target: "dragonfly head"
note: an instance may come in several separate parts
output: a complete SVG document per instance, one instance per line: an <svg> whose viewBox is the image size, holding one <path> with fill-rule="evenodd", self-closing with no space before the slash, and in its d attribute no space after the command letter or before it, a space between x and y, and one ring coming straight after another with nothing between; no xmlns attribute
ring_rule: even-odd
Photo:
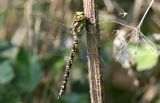
<svg viewBox="0 0 160 103"><path fill-rule="evenodd" d="M84 13L82 12L75 12L74 16L73 21L83 21L84 19Z"/></svg>

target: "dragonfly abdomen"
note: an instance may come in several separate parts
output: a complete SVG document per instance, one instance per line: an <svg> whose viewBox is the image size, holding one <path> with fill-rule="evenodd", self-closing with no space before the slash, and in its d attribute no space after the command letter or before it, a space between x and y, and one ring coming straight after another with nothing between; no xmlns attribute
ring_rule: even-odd
<svg viewBox="0 0 160 103"><path fill-rule="evenodd" d="M72 66L73 61L76 53L77 53L78 45L78 39L76 35L74 37L74 42L73 42L71 51L69 59L67 64L66 67L64 75L64 79L63 79L60 91L58 97L58 99L65 93L68 80L69 76Z"/></svg>

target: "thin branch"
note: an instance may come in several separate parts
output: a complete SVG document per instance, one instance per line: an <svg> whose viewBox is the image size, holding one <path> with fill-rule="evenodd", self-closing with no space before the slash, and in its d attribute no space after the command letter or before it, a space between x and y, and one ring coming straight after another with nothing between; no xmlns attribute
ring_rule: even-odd
<svg viewBox="0 0 160 103"><path fill-rule="evenodd" d="M140 27L142 24L148 12L152 5L154 1L155 0L152 0L144 14L142 18L137 27L137 28L141 28Z"/></svg>

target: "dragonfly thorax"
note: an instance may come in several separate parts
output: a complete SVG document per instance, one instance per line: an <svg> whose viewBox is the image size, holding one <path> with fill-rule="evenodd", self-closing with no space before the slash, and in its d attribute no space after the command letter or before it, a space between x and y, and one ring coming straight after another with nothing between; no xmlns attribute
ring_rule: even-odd
<svg viewBox="0 0 160 103"><path fill-rule="evenodd" d="M85 20L84 13L82 12L75 12L73 19L72 28L73 31L78 33L79 35L79 32L83 29L84 25L84 18Z"/></svg>

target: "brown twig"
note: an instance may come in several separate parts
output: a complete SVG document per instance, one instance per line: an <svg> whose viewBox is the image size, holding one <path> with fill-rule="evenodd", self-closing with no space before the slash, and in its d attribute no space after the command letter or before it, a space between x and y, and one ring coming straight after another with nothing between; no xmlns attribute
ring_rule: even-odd
<svg viewBox="0 0 160 103"><path fill-rule="evenodd" d="M98 16L96 11L95 10L94 0L83 0L84 12L85 17L87 18L86 21L87 38L87 43L88 59L88 69L89 77L90 93L91 103L104 103L102 81L102 69L100 67L99 49L99 33L96 31L99 31L98 26L97 16Z"/></svg>

